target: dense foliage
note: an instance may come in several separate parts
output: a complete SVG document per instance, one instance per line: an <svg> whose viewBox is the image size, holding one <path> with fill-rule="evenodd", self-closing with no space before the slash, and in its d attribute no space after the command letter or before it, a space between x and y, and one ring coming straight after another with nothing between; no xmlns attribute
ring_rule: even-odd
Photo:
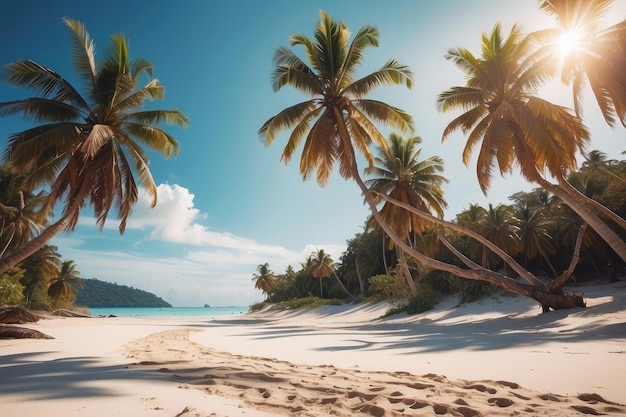
<svg viewBox="0 0 626 417"><path fill-rule="evenodd" d="M462 212L457 214L455 222L500 243L518 262L546 283L552 282L569 265L581 220L577 215L557 198L541 188L528 192L517 192L509 197L511 203L485 207L472 203ZM417 283L418 295L413 297L404 282L397 252L389 246L389 239L377 225L368 218L365 231L347 241L347 249L334 265L336 276L356 299L386 299L397 304L393 311L417 312L431 307L440 296L454 294L462 301L473 301L499 289L487 283L461 279L451 274L425 268L409 257L408 264L412 279ZM580 169L567 179L584 194L601 202L622 217L626 217L626 160L608 160L600 151L591 151ZM318 279L312 274L310 256L297 271L290 267L282 274L272 272L268 264L263 265L264 274L272 277L261 290L272 303L315 297L348 299L336 280ZM580 259L575 268L570 284L595 279L614 280L626 273L626 264L591 230L586 230L580 251ZM440 230L439 235L444 236L468 258L511 275L511 269L496 255L470 238L448 230ZM444 245L433 244L433 233L424 232L411 239L424 249L434 250L432 257L453 263L453 255ZM620 236L626 240L626 232L619 230Z"/></svg>
<svg viewBox="0 0 626 417"><path fill-rule="evenodd" d="M131 287L103 281L96 279L82 279L84 287L78 290L75 304L78 306L92 307L96 308L101 307L173 307L161 298L149 292Z"/></svg>

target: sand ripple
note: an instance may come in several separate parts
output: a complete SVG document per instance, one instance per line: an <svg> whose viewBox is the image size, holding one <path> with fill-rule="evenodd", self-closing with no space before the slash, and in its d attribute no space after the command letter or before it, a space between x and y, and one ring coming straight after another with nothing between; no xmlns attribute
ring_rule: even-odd
<svg viewBox="0 0 626 417"><path fill-rule="evenodd" d="M131 366L152 367L178 383L180 389L200 389L210 394L241 400L249 407L278 414L315 417L322 416L348 417L358 415L379 417L388 416L453 416L466 417L532 415L552 416L599 415L626 416L626 406L609 401L594 393L586 393L570 397L532 391L510 381L478 381L452 380L437 374L415 375L402 371L394 372L384 371L376 372L337 368L331 365L315 366L294 364L280 360L219 352L189 340L189 330L172 330L151 335L127 344L127 355L136 362ZM178 416L211 415L209 410L184 410Z"/></svg>

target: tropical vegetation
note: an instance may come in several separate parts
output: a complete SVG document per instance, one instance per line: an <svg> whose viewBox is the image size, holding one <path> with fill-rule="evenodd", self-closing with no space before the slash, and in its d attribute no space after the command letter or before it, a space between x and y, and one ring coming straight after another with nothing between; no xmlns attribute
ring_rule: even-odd
<svg viewBox="0 0 626 417"><path fill-rule="evenodd" d="M21 183L9 189L13 197L2 201L2 212L11 211L10 228L1 232L4 239L12 247L3 251L0 260L0 272L4 272L35 253L60 231L73 231L84 207L91 206L98 225L102 228L112 210L117 211L120 234L125 231L127 220L138 197L138 188L143 188L151 198L151 207L157 203L157 190L150 171L146 148L168 157L177 155L179 145L175 138L160 127L162 123L185 127L189 121L180 110L144 110L145 101L164 98L164 87L153 75L153 65L143 58L131 59L127 39L121 34L113 36L102 60L96 65L95 44L82 23L65 17L64 21L72 36L72 56L77 75L85 87L83 95L64 77L45 66L30 60L8 64L4 69L3 77L9 84L34 91L34 97L0 103L0 116L23 115L25 119L34 121L36 126L10 135L3 154L5 165L19 177ZM30 220L33 216L22 208L27 193L42 189L46 192L37 211L39 215L36 224L43 229L34 233ZM60 217L50 225L47 221L58 203L63 203Z"/></svg>
<svg viewBox="0 0 626 417"><path fill-rule="evenodd" d="M585 306L581 295L564 293L563 287L571 278L580 261L580 254L591 234L604 240L607 251L618 256L620 265L626 262L626 242L609 222L624 226L623 218L569 182L577 167L576 157L586 149L590 134L579 115L562 106L548 102L538 95L539 88L556 73L553 58L544 44L537 46L538 35L526 35L515 25L505 37L497 24L490 34L483 34L481 57L463 48L449 50L448 56L466 75L466 85L450 88L439 95L438 103L442 111L460 109L464 112L452 121L444 132L444 140L457 129L468 135L463 161L467 164L475 147L480 144L477 172L482 191L487 193L494 168L505 174L518 167L523 176L560 200L561 212L573 211L570 231L576 231L564 272L547 283L515 260L521 247L519 237L524 236L527 254L541 254L543 261L552 250L545 235L533 244L527 234L531 226L542 232L541 223L532 223L537 212L521 205L517 208L524 220L514 220L515 208L502 205L476 211L474 221L483 221L465 228L461 222L446 222L441 217L442 194L436 204L417 199L410 200L407 193L427 197L428 193L414 185L399 187L409 177L406 162L392 152L398 137L386 141L374 124L380 121L405 132L413 130L412 119L404 112L386 103L365 98L375 87L397 84L411 86L412 73L394 60L389 60L380 70L361 78L355 78L355 67L362 62L364 48L378 45L378 32L372 25L361 28L350 42L348 27L322 11L313 36L295 35L290 36L290 47L304 47L306 62L290 48L280 47L275 54L275 70L272 77L275 92L288 85L311 98L289 107L269 119L259 130L260 139L269 146L281 130L291 130L281 158L287 164L304 137L299 171L305 181L314 170L320 185L326 184L335 162L339 163L339 173L359 186L377 224L398 248L404 271L409 270L403 256L409 254L419 277L433 272L491 284L513 293L528 296L538 301L544 310ZM397 188L382 184L386 178L371 181L368 189L357 166L357 150L367 164L366 173L376 172L396 181ZM615 49L601 58L615 65L622 62L624 39L602 43L605 48ZM619 101L611 93L623 98L625 91L617 88L606 94L613 103L608 109L623 118ZM382 156L376 161L388 167L375 169L370 143L379 146ZM560 6L548 7L544 2L542 9L558 14ZM482 245L480 259L473 258L476 245ZM436 191L438 183L429 183L425 188ZM358 271L360 291L364 287ZM399 207L405 210L402 214L394 213ZM547 175L555 179L556 183L548 182ZM377 208L382 201L385 205L381 211Z"/></svg>

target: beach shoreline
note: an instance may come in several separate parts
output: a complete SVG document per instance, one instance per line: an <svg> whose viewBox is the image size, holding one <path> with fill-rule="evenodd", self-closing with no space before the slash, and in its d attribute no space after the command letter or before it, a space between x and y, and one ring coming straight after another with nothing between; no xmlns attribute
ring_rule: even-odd
<svg viewBox="0 0 626 417"><path fill-rule="evenodd" d="M474 415L576 415L597 412L609 415L626 415L626 282L575 288L585 292L588 308L540 314L540 308L530 299L505 296L490 297L478 302L460 305L452 298L442 301L434 310L415 316L399 315L381 319L387 307L384 303L324 307L313 310L272 311L211 318L54 318L26 325L55 337L49 340L0 340L0 402L3 415L90 416L256 416L293 415L312 416L335 415Z"/></svg>

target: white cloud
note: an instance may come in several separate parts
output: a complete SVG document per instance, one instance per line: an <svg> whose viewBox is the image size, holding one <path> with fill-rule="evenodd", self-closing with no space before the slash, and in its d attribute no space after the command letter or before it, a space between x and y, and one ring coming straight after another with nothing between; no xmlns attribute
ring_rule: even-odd
<svg viewBox="0 0 626 417"><path fill-rule="evenodd" d="M65 258L75 260L83 278L94 278L142 289L154 293L176 306L198 306L207 303L215 306L226 305L246 306L263 299L262 294L253 287L252 278L258 265L267 262L275 273L283 273L289 264L296 269L314 250L323 249L337 261L345 249L345 245L333 244L308 244L301 250L291 250L281 246L263 244L226 232L214 232L201 223L208 217L194 206L194 195L187 189L179 185L161 184L158 188L158 202L155 208L149 209L149 198L142 194L128 222L127 231L146 233L141 239L145 242L158 241L182 247L192 245L196 247L179 256L165 255L144 249L147 245L134 245L132 253L115 250L93 249L93 239L81 239L75 236L59 235L54 241ZM81 223L93 228L94 218L81 217ZM116 227L116 222L107 223L107 229ZM128 234L119 242L128 244Z"/></svg>

